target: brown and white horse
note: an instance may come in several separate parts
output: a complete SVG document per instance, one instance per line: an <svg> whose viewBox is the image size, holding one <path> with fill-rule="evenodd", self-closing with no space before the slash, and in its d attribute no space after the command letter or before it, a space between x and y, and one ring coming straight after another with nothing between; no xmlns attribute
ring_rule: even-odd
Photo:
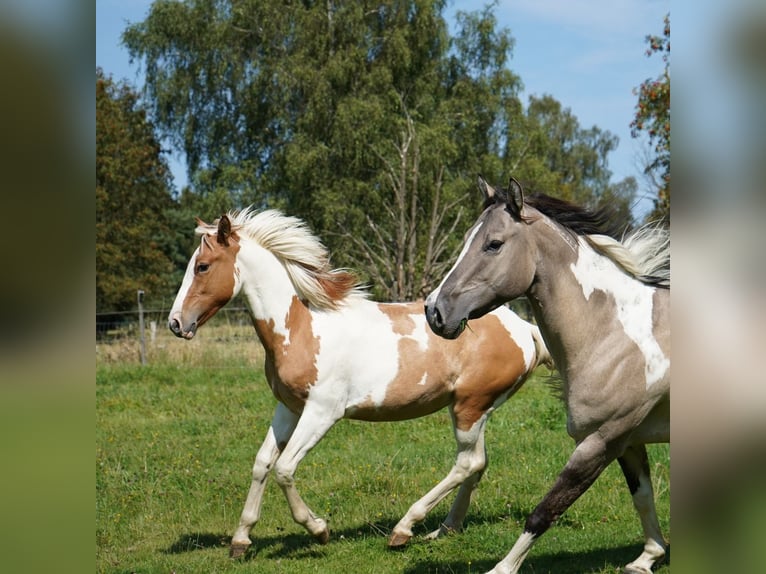
<svg viewBox="0 0 766 574"><path fill-rule="evenodd" d="M422 417L449 406L457 445L457 461L447 476L409 509L390 535L389 546L403 546L412 537L412 526L453 490L460 487L446 520L428 539L461 527L473 491L485 468L484 428L490 413L520 388L534 367L550 358L537 328L503 307L472 325L471 333L455 342L435 336L426 324L422 303L376 303L369 300L349 271L330 269L326 250L301 221L272 210L257 213L247 210L224 215L212 225L197 222L201 243L193 255L169 316L169 328L178 336L191 340L197 329L240 292L245 294L257 334L265 350L265 375L278 404L268 433L255 459L250 489L231 546L231 556L241 556L251 544L249 532L258 520L267 475L272 471L288 502L294 519L323 544L330 538L327 524L307 507L295 487L294 474L299 463L339 419L347 418L371 421L391 421Z"/></svg>
<svg viewBox="0 0 766 574"><path fill-rule="evenodd" d="M567 430L576 443L575 450L550 491L527 518L524 531L506 557L491 571L496 574L516 573L537 538L594 482L608 464L617 459L622 469L642 523L645 539L644 552L625 568L626 572L647 574L667 552L657 519L645 443L670 441L670 308L669 234L660 227L645 228L621 241L605 234L605 216L543 195L525 200L520 184L512 179L509 191L495 190L480 178L479 185L485 196L485 210L468 233L461 255L440 285L426 300L426 317L435 332L452 340L460 335L469 319L476 318L510 300L526 294L551 354L563 378L568 419Z"/></svg>

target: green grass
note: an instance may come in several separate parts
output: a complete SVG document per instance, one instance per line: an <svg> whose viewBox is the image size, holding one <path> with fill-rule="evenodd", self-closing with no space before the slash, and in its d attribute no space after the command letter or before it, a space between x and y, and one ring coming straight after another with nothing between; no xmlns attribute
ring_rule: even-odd
<svg viewBox="0 0 766 574"><path fill-rule="evenodd" d="M134 363L101 361L97 366L96 482L96 567L100 573L240 572L279 573L466 573L487 571L510 550L527 516L551 485L574 447L566 433L563 407L542 381L532 380L491 418L486 434L490 464L472 502L463 532L428 543L421 539L446 516L452 496L435 508L405 551L388 551L386 538L408 507L446 474L454 459L454 443L447 411L418 420L395 423L367 423L345 420L336 425L298 467L297 486L309 506L330 523L331 543L321 547L292 519L279 487L271 480L265 493L261 519L251 533L254 551L244 561L229 560L227 547L246 495L254 456L268 428L275 403L259 367L253 367L253 359L227 358L225 367L208 357L212 366L166 361L144 367ZM535 545L521 571L525 573L615 573L641 552L642 532L618 465L613 464ZM669 540L669 449L665 445L649 447L661 526ZM657 570L669 574L669 564Z"/></svg>

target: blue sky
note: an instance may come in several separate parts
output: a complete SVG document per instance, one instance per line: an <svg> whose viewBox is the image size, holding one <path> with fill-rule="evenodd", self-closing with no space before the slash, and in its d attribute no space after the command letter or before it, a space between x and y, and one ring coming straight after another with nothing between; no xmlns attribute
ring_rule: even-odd
<svg viewBox="0 0 766 574"><path fill-rule="evenodd" d="M659 56L646 57L645 35L662 33L664 15L670 11L670 0L500 0L495 11L499 26L509 29L516 42L509 68L520 76L525 87L523 98L526 103L528 95L550 94L571 110L585 129L595 125L618 136L620 141L618 149L608 157L614 182L633 175L643 189L640 169L643 143L630 137L629 124L633 117L636 98L632 91L645 79L657 77L664 67ZM151 4L151 0L96 0L96 64L117 80L125 79L140 88L143 82L138 64L130 65L127 53L120 45L120 36L126 24L143 20ZM177 189L187 182L182 154L176 153L169 158ZM450 21L457 10L473 10L482 5L475 1L457 0L448 4L446 15ZM638 217L652 207L651 199L642 199L634 210Z"/></svg>

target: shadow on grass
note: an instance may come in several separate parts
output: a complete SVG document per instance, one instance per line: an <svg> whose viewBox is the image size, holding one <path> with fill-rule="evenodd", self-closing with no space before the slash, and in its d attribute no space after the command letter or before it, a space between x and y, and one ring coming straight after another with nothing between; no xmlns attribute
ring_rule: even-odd
<svg viewBox="0 0 766 574"><path fill-rule="evenodd" d="M251 535L253 543L242 559L247 560L253 559L256 555L260 558L275 559L285 558L294 559L309 557L321 557L324 553L325 545L319 545L312 536L305 532L289 533L281 535L259 536L256 528ZM231 541L231 535L211 533L184 533L169 547L160 552L167 554L180 554L208 549L219 548L227 552ZM337 530L331 528L329 546L340 541L352 541L358 539L380 538L382 546L386 544L387 538L397 520L384 520L374 523L365 523L358 526Z"/></svg>
<svg viewBox="0 0 766 574"><path fill-rule="evenodd" d="M369 522L342 529L331 529L329 543L325 546L319 544L307 532L296 532L259 537L256 526L252 536L253 545L241 559L245 561L256 559L276 560L280 559L297 560L308 558L322 558L335 543L377 539L382 547L386 546L388 537L400 518L384 517L373 523ZM638 556L641 551L641 543L577 552L562 552L554 554L535 554L533 549L532 554L525 562L522 572L569 574L579 574L611 568L618 570ZM425 556L421 551L413 564L404 570L402 574L469 573L489 571L510 549L514 540L509 539L507 548L497 555L489 556L467 556L458 560L439 560L433 555L438 553L438 543L425 541L423 537L440 526L443 516L436 513L414 527L415 534L409 545L395 551L401 552L414 545L430 547ZM177 541L161 552L168 554L180 554L208 549L219 549L227 554L232 536L218 533L191 533L180 535ZM505 512L469 514L464 525L474 527L501 522L523 523L527 513L516 507L506 507ZM669 564L670 552L662 564Z"/></svg>
<svg viewBox="0 0 766 574"><path fill-rule="evenodd" d="M245 561L257 555L269 558L298 558L308 556L321 556L323 546L316 543L312 536L305 532L279 534L268 536L259 536L257 525L251 536L253 544L245 556ZM342 529L334 529L330 523L330 546L339 541L350 541L362 539L380 539L381 545L385 546L389 536L398 522L400 517L389 516L380 518L374 522L368 522ZM180 554L202 550L217 548L228 550L231 540L230 534L203 532L181 534L175 542L161 552L165 554ZM519 509L507 507L503 513L488 513L469 514L464 526L494 523L505 520L524 520L525 514ZM423 541L422 537L439 527L444 517L439 513L433 513L422 522L415 525L413 538L410 544L417 544Z"/></svg>
<svg viewBox="0 0 766 574"><path fill-rule="evenodd" d="M564 552L535 555L533 550L520 569L522 573L531 572L538 574L581 574L589 572L612 571L621 571L624 566L638 557L642 550L641 544L630 544L607 548L603 548L577 552ZM465 573L488 572L506 555L502 554L490 559L481 559L469 558L457 560L423 560L403 570L403 574ZM661 565L670 565L670 547Z"/></svg>

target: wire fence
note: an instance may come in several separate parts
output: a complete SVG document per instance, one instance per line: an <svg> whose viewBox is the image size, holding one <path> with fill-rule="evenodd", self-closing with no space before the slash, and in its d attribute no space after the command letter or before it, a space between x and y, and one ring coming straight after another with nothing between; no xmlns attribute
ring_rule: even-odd
<svg viewBox="0 0 766 574"><path fill-rule="evenodd" d="M96 353L97 365L114 364L168 364L198 366L214 369L229 368L249 368L255 366L262 367L263 350L255 332L249 312L245 307L224 307L201 328L192 340L182 340L172 334L167 325L169 309L154 309L101 313L96 313Z"/></svg>
<svg viewBox="0 0 766 574"><path fill-rule="evenodd" d="M143 319L149 329L153 323L152 329L167 329L169 309L152 309L128 311L101 312L96 314L96 333L97 339L106 342L136 335L141 320L140 316L143 312ZM209 324L244 325L252 326L248 309L244 307L224 307L210 320Z"/></svg>

